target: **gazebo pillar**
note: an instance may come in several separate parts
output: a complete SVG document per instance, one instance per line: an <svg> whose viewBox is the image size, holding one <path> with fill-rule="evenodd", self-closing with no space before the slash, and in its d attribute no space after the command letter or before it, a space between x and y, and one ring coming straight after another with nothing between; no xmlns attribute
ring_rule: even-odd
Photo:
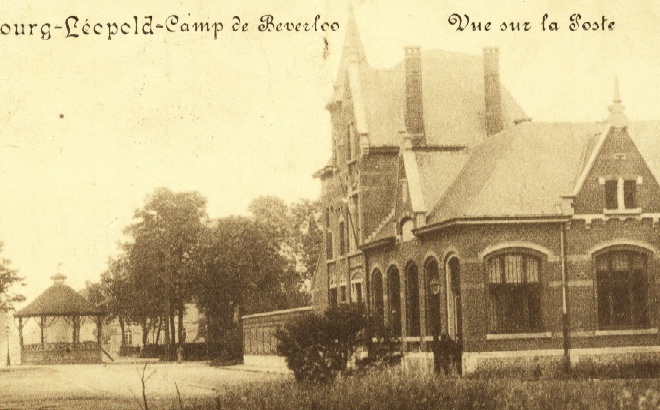
<svg viewBox="0 0 660 410"><path fill-rule="evenodd" d="M19 329L19 338L20 350L22 354L24 344L23 331L23 326L22 317L20 317L19 320L18 331Z"/></svg>
<svg viewBox="0 0 660 410"><path fill-rule="evenodd" d="M103 349L102 348L102 319L101 315L96 317L97 327L97 342L99 350Z"/></svg>
<svg viewBox="0 0 660 410"><path fill-rule="evenodd" d="M40 316L40 326L41 338L42 350L46 350L45 330L45 318L44 316Z"/></svg>

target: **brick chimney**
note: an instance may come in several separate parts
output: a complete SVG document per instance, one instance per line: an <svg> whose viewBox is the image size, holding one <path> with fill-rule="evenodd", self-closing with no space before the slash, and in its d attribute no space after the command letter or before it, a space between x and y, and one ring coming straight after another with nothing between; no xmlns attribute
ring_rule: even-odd
<svg viewBox="0 0 660 410"><path fill-rule="evenodd" d="M498 133L503 130L502 110L500 77L499 72L499 49L496 47L487 47L483 49L484 73L485 103L485 123L487 136L491 136Z"/></svg>
<svg viewBox="0 0 660 410"><path fill-rule="evenodd" d="M405 61L406 83L406 100L405 123L407 133L416 140L423 140L424 134L423 108L422 85L421 62L421 52L419 47L405 47Z"/></svg>

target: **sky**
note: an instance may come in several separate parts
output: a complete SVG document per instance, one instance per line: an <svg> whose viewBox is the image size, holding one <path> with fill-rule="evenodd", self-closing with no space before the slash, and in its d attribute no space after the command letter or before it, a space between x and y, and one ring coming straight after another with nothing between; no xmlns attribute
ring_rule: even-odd
<svg viewBox="0 0 660 410"><path fill-rule="evenodd" d="M311 177L330 157L330 124L326 106L335 78L344 35L348 4L347 0L246 1L153 1L103 0L88 4L66 0L47 5L35 0L24 2L3 1L0 23L62 24L73 14L83 23L132 22L133 16L153 15L155 24L174 14L182 22L223 21L224 28L215 40L212 33L168 33L116 36L109 42L104 34L65 38L65 31L53 29L50 41L36 36L0 35L0 240L5 243L3 253L25 278L26 286L18 289L31 300L49 286L59 264L71 287L82 289L86 281L97 281L123 237L122 230L155 187L167 187L176 191L197 190L207 198L210 217L247 213L247 205L259 195L276 195L288 202L319 196L320 182ZM404 46L415 45L427 50L436 48L479 55L484 46L500 46L501 79L533 121L599 121L605 119L613 92L614 76L618 76L627 116L634 120L660 120L660 57L658 53L660 2L649 0L627 3L612 1L431 1L361 0L353 3L368 62L375 67L391 67L402 59ZM340 23L337 32L260 32L256 29L261 15L272 14L277 21L313 21L317 13L323 21ZM492 21L491 32L458 31L447 22L452 13L467 14L472 21ZM580 12L584 21L615 21L614 31L569 31L569 17ZM529 32L500 32L501 21L530 21ZM541 31L540 22L545 13L560 25L559 32ZM234 33L230 29L233 15L250 24L247 32Z"/></svg>

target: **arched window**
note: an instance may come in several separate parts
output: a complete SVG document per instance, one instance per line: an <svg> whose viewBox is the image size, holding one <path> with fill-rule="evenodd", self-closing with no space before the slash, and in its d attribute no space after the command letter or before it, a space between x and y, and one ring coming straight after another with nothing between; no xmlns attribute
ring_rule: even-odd
<svg viewBox="0 0 660 410"><path fill-rule="evenodd" d="M384 318L384 306L383 283L383 277L381 272L379 269L375 269L372 274L372 282L374 310L375 315L381 324Z"/></svg>
<svg viewBox="0 0 660 410"><path fill-rule="evenodd" d="M648 290L647 267L647 255L633 250L614 250L597 255L595 259L599 328L639 328L648 326Z"/></svg>
<svg viewBox="0 0 660 410"><path fill-rule="evenodd" d="M440 306L440 295L442 291L442 287L439 277L439 272L438 263L435 258L431 257L426 262L424 266L425 274L426 292L427 298L426 307L427 311L426 315L427 329L431 335L439 335L441 326L440 317L441 319Z"/></svg>
<svg viewBox="0 0 660 410"><path fill-rule="evenodd" d="M407 336L419 336L421 332L420 321L419 285L419 278L418 269L415 264L411 263L406 270L406 294L407 332Z"/></svg>
<svg viewBox="0 0 660 410"><path fill-rule="evenodd" d="M490 333L519 333L540 331L542 327L540 282L541 260L537 254L517 249L502 251L486 260L490 305Z"/></svg>
<svg viewBox="0 0 660 410"><path fill-rule="evenodd" d="M401 336L401 313L400 284L399 271L396 266L393 266L388 269L388 289L389 309L389 313L388 317L390 326L396 336Z"/></svg>

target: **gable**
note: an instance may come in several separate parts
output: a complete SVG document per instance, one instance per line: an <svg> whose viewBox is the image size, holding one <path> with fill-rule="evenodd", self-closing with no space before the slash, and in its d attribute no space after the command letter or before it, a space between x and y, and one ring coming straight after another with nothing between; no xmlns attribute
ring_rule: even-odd
<svg viewBox="0 0 660 410"><path fill-rule="evenodd" d="M619 209L604 211L606 207L606 186L611 183L611 189L623 190L618 187L621 181L635 181L636 191L636 205L633 209L638 209L645 213L653 213L660 212L660 186L630 135L627 128L616 128L612 127L608 131L595 155L589 169L585 169L586 175L575 193L574 206L575 214L630 213L636 213L632 209L626 210L620 198L615 198ZM616 195L618 191L611 194Z"/></svg>

